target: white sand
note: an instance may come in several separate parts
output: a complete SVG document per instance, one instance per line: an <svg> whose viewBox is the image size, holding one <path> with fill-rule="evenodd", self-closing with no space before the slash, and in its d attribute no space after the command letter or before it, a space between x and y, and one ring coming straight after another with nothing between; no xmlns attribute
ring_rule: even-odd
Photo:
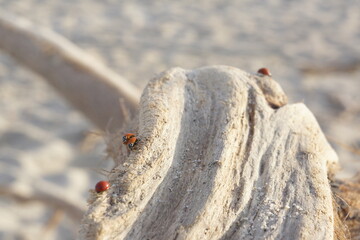
<svg viewBox="0 0 360 240"><path fill-rule="evenodd" d="M335 0L324 2L319 0L291 1L240 1L197 1L197 6L191 6L193 1L131 1L94 1L76 0L72 1L0 0L0 8L29 19L35 23L55 30L104 62L136 85L142 88L153 74L174 66L189 68L217 64L231 65L252 72L263 66L269 67L275 79L279 81L289 96L291 102L304 101L315 114L326 134L345 144L360 146L360 67L356 71L305 75L299 69L305 66L319 65L324 66L334 63L344 64L355 61L360 66L360 3L356 1L341 2ZM87 132L94 128L69 106L43 81L23 68L7 56L0 53L0 183L31 190L39 181L54 185L74 198L79 205L86 206L87 191L102 177L89 169L98 168L98 164L106 164L101 153L102 145L98 144L91 152L82 152L80 147ZM76 235L76 225L67 217L62 218L58 226L45 234L43 228L54 210L39 203L21 205L7 199L0 199L0 239L39 239L40 235L47 239L73 239ZM339 176L348 177L360 170L360 157L332 143L339 155L343 169Z"/></svg>

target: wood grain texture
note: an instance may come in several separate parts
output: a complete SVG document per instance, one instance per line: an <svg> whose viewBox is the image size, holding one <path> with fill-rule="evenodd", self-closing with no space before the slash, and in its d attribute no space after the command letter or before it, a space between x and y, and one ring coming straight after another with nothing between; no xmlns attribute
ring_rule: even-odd
<svg viewBox="0 0 360 240"><path fill-rule="evenodd" d="M108 151L117 164L110 175L111 189L103 194L92 193L89 199L90 206L82 222L80 234L81 239L300 239L334 239L334 220L331 189L327 177L337 163L337 155L329 145L312 113L302 104L281 105L277 110L269 106L267 92L261 89L262 78L228 66L215 66L191 70L175 68L163 73L151 80L142 95L138 119L121 132L135 130L140 140L137 149L128 154L126 147L121 145L121 134L111 135ZM269 92L284 94L280 86L273 80L276 87Z"/></svg>

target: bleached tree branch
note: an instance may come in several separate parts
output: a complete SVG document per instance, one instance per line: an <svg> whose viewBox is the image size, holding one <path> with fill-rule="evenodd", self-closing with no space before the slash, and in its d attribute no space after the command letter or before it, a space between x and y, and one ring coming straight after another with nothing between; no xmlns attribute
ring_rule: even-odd
<svg viewBox="0 0 360 240"><path fill-rule="evenodd" d="M119 100L120 98L132 115L136 113L140 96L140 91L129 83L127 80L117 74L73 44L63 37L48 29L44 29L38 26L33 25L28 20L13 16L1 11L0 16L0 48L28 68L40 75L70 102L96 125L103 130L107 128L114 129L119 128L124 121L125 117L119 106Z"/></svg>

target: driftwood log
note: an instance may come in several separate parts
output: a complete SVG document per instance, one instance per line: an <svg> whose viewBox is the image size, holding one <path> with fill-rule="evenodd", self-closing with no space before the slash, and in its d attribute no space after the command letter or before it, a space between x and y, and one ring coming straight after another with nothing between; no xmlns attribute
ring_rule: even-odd
<svg viewBox="0 0 360 240"><path fill-rule="evenodd" d="M302 104L285 105L286 97L278 84L269 77L252 75L235 68L223 66L215 66L190 71L176 68L163 73L150 81L141 98L139 116L120 132L135 131L140 139L136 149L130 152L121 143L121 133L114 133L110 138L109 153L117 164L109 176L111 186L110 190L101 194L92 193L89 199L90 206L82 222L80 233L81 239L333 239L336 234L332 193L328 178L337 165L337 155L329 145L312 113Z"/></svg>

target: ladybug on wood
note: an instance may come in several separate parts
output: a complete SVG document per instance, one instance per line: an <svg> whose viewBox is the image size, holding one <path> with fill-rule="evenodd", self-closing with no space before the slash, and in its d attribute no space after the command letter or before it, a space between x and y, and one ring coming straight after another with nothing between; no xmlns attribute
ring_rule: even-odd
<svg viewBox="0 0 360 240"><path fill-rule="evenodd" d="M130 139L135 137L135 134L131 133L128 133L124 135L122 139L124 145L125 143L126 145L129 144Z"/></svg>
<svg viewBox="0 0 360 240"><path fill-rule="evenodd" d="M110 185L108 181L100 181L96 184L95 189L95 190L98 194L99 193L103 192L109 189Z"/></svg>
<svg viewBox="0 0 360 240"><path fill-rule="evenodd" d="M133 149L138 142L140 140L134 136L136 135L132 133L128 133L124 135L122 139L123 143L123 144L127 145L130 150L134 150Z"/></svg>
<svg viewBox="0 0 360 240"><path fill-rule="evenodd" d="M262 75L270 76L271 77L272 76L268 68L261 68L256 72Z"/></svg>

